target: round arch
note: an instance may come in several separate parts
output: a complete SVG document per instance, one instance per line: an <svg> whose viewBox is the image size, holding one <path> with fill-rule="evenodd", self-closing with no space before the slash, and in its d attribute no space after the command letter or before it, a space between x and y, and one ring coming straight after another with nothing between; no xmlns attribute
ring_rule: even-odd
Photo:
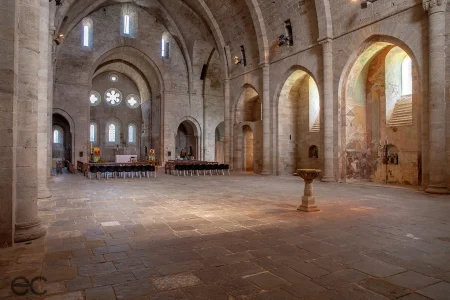
<svg viewBox="0 0 450 300"><path fill-rule="evenodd" d="M53 114L58 114L65 118L69 124L70 128L71 138L71 143L72 149L75 149L75 123L72 117L65 111L61 109L57 108L53 108L52 113ZM72 151L71 157L72 159L72 163L75 163L75 151Z"/></svg>
<svg viewBox="0 0 450 300"><path fill-rule="evenodd" d="M240 94L238 100L234 102L233 109L232 120L233 118L233 125L239 122L243 122L247 121L251 122L255 121L262 120L262 100L260 95L257 90L253 85L247 83L242 86ZM253 115L246 119L245 115L249 114L250 116L251 112L250 111L246 112L247 108L246 107L249 101L255 102L256 100L260 106L259 112L255 111L254 110ZM238 117L239 112L242 116L241 121Z"/></svg>
<svg viewBox="0 0 450 300"><path fill-rule="evenodd" d="M295 65L290 68L284 73L279 82L276 89L274 101L275 106L274 119L275 128L274 143L276 152L275 159L276 174L293 174L299 167L310 168L320 168L321 161L309 162L309 144L315 144L321 146L322 140L320 130L320 120L323 113L321 108L323 104L322 96L315 77L307 68L299 65ZM315 86L314 93L318 99L314 99L317 105L312 122L310 120L310 95L314 94L310 90L310 81ZM289 105L288 100L296 100ZM279 116L283 113L283 117Z"/></svg>
<svg viewBox="0 0 450 300"><path fill-rule="evenodd" d="M417 177L412 176L405 181L409 184L420 184L424 175L419 161L423 161L427 151L421 134L423 119L423 102L426 98L423 89L421 66L414 52L406 43L395 37L383 35L374 35L364 40L356 50L352 52L346 62L339 78L338 91L338 136L339 177L341 181L352 181L357 176L362 179L381 181L380 176L368 171L379 172L381 164L380 159L382 150L376 154L376 148L380 149L388 142L401 143L403 149L408 148L408 152L413 154L417 152L417 157L408 158L404 153L399 155L404 157L401 161L410 160L419 166L412 173L417 173ZM360 110L367 114L363 120L371 120L373 113L354 104L356 100L352 87L361 83L356 83L357 78L361 78L363 72L369 72L378 58L387 60L397 48L411 58L413 67L414 91L411 96L412 114L412 127L391 127L386 116L386 96L380 99L380 111L375 125L371 123L367 123L368 128L362 130L359 135L364 143L371 144L361 155L357 152L351 153L347 151L348 141L353 134L349 131L349 125L353 126L355 115L361 115ZM407 146L392 135L397 132L401 135L407 136L407 132L412 132L414 146ZM360 172L355 170L355 162L363 166ZM387 69L383 70L383 76L388 77ZM369 171L365 170L364 165L370 165ZM364 90L368 88L363 80ZM392 171L388 164L385 169ZM382 92L388 91L386 86ZM366 178L358 173L364 173ZM384 111L384 116L380 113ZM355 74L359 77L354 78Z"/></svg>
<svg viewBox="0 0 450 300"><path fill-rule="evenodd" d="M195 140L195 149L191 149L193 150L191 154L197 159L202 159L202 155L201 157L203 147L202 142L202 132L201 127L198 121L194 118L189 116L186 116L182 118L177 122L178 126L174 127L175 132L174 130L173 136L177 139L178 133L180 126L184 124L188 126L192 129L193 136L191 142L193 145ZM175 141L175 152L177 152L177 141ZM190 149L184 149L187 151ZM177 153L174 154L177 155Z"/></svg>

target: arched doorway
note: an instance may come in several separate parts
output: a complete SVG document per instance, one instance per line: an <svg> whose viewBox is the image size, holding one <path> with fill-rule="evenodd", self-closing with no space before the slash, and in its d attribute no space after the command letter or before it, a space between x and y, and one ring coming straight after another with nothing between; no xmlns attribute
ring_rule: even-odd
<svg viewBox="0 0 450 300"><path fill-rule="evenodd" d="M319 157L321 141L320 128L320 100L318 88L314 78L301 68L294 68L282 87L279 98L278 107L278 174L285 175L292 175L298 168L320 168L320 162ZM310 149L313 144L317 148L316 155L310 155Z"/></svg>
<svg viewBox="0 0 450 300"><path fill-rule="evenodd" d="M263 164L262 147L263 130L262 111L262 103L261 98L254 88L249 85L245 85L243 91L235 105L233 133L233 155L234 169L248 172L261 173Z"/></svg>
<svg viewBox="0 0 450 300"><path fill-rule="evenodd" d="M199 159L198 152L198 137L196 133L195 125L189 120L184 120L178 127L176 136L175 147L175 157L179 157L185 154L186 158L191 157L195 159Z"/></svg>
<svg viewBox="0 0 450 300"><path fill-rule="evenodd" d="M219 163L219 164L223 164L224 162L224 150L225 130L225 122L222 122L216 127L215 132L215 161Z"/></svg>
<svg viewBox="0 0 450 300"><path fill-rule="evenodd" d="M341 134L340 152L341 180L348 182L373 182L418 185L421 180L420 105L418 73L413 58L402 47L386 42L373 42L365 48L363 52L352 61L343 75L339 88L340 94L342 123Z"/></svg>
<svg viewBox="0 0 450 300"><path fill-rule="evenodd" d="M253 132L250 126L246 124L243 128L243 165L242 169L246 172L253 172L254 170L254 137Z"/></svg>
<svg viewBox="0 0 450 300"><path fill-rule="evenodd" d="M58 113L54 113L52 119L52 160L59 160L64 162L68 161L73 164L72 151L72 135L70 125L68 121L65 117Z"/></svg>

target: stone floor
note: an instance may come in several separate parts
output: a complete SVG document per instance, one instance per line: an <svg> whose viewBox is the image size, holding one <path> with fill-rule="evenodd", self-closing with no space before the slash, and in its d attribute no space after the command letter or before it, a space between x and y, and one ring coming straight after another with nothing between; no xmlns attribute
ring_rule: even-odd
<svg viewBox="0 0 450 300"><path fill-rule="evenodd" d="M267 177L239 174L228 176L180 177L159 174L155 179L132 179L88 180L79 175L57 176L51 186L53 199L40 202L40 215L48 229L47 238L0 251L0 298L25 299L36 297L26 287L15 290L29 292L24 296L14 296L9 283L17 276L26 276L30 282L36 276L44 276L48 282L35 281L35 291L46 290L45 299L209 299L213 300L250 299L396 299L409 300L432 299L450 299L450 197L424 194L415 190L367 186L316 183L315 188L321 212L308 214L296 211L304 185L298 177Z"/></svg>

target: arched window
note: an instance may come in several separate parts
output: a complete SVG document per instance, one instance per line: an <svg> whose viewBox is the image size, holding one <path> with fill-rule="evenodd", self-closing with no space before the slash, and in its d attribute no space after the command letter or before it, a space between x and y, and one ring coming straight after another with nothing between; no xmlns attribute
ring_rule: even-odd
<svg viewBox="0 0 450 300"><path fill-rule="evenodd" d="M319 91L316 83L314 79L310 76L309 79L309 124L310 132L319 132L320 130L320 102Z"/></svg>
<svg viewBox="0 0 450 300"><path fill-rule="evenodd" d="M53 129L53 143L56 144L62 144L63 142L63 129L59 126L54 126Z"/></svg>
<svg viewBox="0 0 450 300"><path fill-rule="evenodd" d="M92 50L93 40L93 21L89 18L85 18L82 22L82 35L81 33L82 39L81 41L82 49L88 50Z"/></svg>
<svg viewBox="0 0 450 300"><path fill-rule="evenodd" d="M131 143L136 143L136 126L134 124L130 124L128 127L128 142Z"/></svg>
<svg viewBox="0 0 450 300"><path fill-rule="evenodd" d="M115 143L116 141L116 125L114 124L110 124L108 128L108 142L110 142Z"/></svg>
<svg viewBox="0 0 450 300"><path fill-rule="evenodd" d="M409 56L405 56L402 61L401 71L402 81L402 96L409 95L413 94L412 93L412 62L410 57Z"/></svg>
<svg viewBox="0 0 450 300"><path fill-rule="evenodd" d="M106 145L110 147L115 146L119 144L121 144L121 125L119 120L117 119L112 118L106 123L105 130L105 137Z"/></svg>
<svg viewBox="0 0 450 300"><path fill-rule="evenodd" d="M130 35L130 17L127 13L125 16L124 14L124 34L128 35L129 33Z"/></svg>
<svg viewBox="0 0 450 300"><path fill-rule="evenodd" d="M163 59L167 59L169 58L170 50L170 36L168 33L164 33L162 37L161 44L161 55Z"/></svg>
<svg viewBox="0 0 450 300"><path fill-rule="evenodd" d="M60 137L59 132L58 130L54 130L53 135L53 143L59 143L59 139Z"/></svg>
<svg viewBox="0 0 450 300"><path fill-rule="evenodd" d="M412 125L413 117L412 92L413 88L412 71L412 61L405 51L399 47L393 47L388 53L385 58L385 86L386 120L386 125L390 127L408 126Z"/></svg>
<svg viewBox="0 0 450 300"><path fill-rule="evenodd" d="M121 16L122 14L121 21L121 35L129 38L133 38L136 36L138 21L138 12L135 5L131 4L124 4L122 7Z"/></svg>
<svg viewBox="0 0 450 300"><path fill-rule="evenodd" d="M89 47L90 41L89 35L90 35L89 31L89 27L88 25L84 25L83 30L84 28L83 35L83 46L88 47Z"/></svg>
<svg viewBox="0 0 450 300"><path fill-rule="evenodd" d="M90 127L90 142L92 143L96 143L97 141L97 124L93 122L91 122Z"/></svg>

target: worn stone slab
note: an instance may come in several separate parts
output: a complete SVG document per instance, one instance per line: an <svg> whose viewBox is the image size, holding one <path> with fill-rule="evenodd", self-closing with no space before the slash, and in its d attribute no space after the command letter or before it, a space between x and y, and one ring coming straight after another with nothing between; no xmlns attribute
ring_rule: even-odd
<svg viewBox="0 0 450 300"><path fill-rule="evenodd" d="M132 272L128 271L124 272L118 272L109 274L92 276L91 279L94 287L124 283L131 281L135 281L136 279Z"/></svg>
<svg viewBox="0 0 450 300"><path fill-rule="evenodd" d="M331 300L340 300L344 299L361 300L386 300L387 298L372 291L366 289L355 284L349 284L351 285L346 285L333 290L327 291L319 294L326 297Z"/></svg>
<svg viewBox="0 0 450 300"><path fill-rule="evenodd" d="M256 274L242 277L244 278L253 284L264 290L270 290L275 288L284 286L289 284L287 281L271 273L266 271L267 272L263 272Z"/></svg>
<svg viewBox="0 0 450 300"><path fill-rule="evenodd" d="M206 258L211 258L231 254L231 252L226 249L222 247L212 247L208 248L196 249L195 251L203 257Z"/></svg>
<svg viewBox="0 0 450 300"><path fill-rule="evenodd" d="M85 300L81 291L77 291L79 292L73 292L61 294L56 295L44 298L47 300Z"/></svg>
<svg viewBox="0 0 450 300"><path fill-rule="evenodd" d="M290 286L288 286L282 287L282 289L299 298L302 299L306 297L311 297L320 293L326 291L326 289L319 285L307 279L305 279L297 281Z"/></svg>
<svg viewBox="0 0 450 300"><path fill-rule="evenodd" d="M182 274L170 275L151 279L153 286L159 291L165 291L175 289L188 287L198 285L202 283L199 278L191 273L180 273Z"/></svg>
<svg viewBox="0 0 450 300"><path fill-rule="evenodd" d="M408 288L412 290L417 290L436 283L442 280L436 278L425 276L415 272L410 271L395 275L389 277L385 279L394 284Z"/></svg>
<svg viewBox="0 0 450 300"><path fill-rule="evenodd" d="M232 264L247 261L249 261L254 258L254 256L248 252L238 252L240 253L228 254L230 255L220 256L216 258L227 264Z"/></svg>
<svg viewBox="0 0 450 300"><path fill-rule="evenodd" d="M260 293L261 289L250 283L246 280L242 278L236 278L238 279L234 279L225 281L219 281L217 284L229 294L239 299L246 297L253 294Z"/></svg>
<svg viewBox="0 0 450 300"><path fill-rule="evenodd" d="M183 289L183 293L185 294L188 299L197 300L212 300L210 299L219 300L229 300L229 296L225 290L214 284L210 284L206 285L202 285L191 287L190 287Z"/></svg>
<svg viewBox="0 0 450 300"><path fill-rule="evenodd" d="M105 263L92 264L79 266L78 268L78 272L80 276L91 276L104 274L113 273L117 271L113 263L109 262L103 262Z"/></svg>
<svg viewBox="0 0 450 300"><path fill-rule="evenodd" d="M324 275L329 274L329 272L322 268L318 267L311 263L305 262L299 262L290 260L282 263L286 264L285 265L306 276L310 278L316 278Z"/></svg>
<svg viewBox="0 0 450 300"><path fill-rule="evenodd" d="M364 273L352 269L349 269L336 272L313 279L314 282L328 289L332 289L337 288L340 286L346 285L350 283L356 283L361 281L370 277L370 276Z"/></svg>
<svg viewBox="0 0 450 300"><path fill-rule="evenodd" d="M409 289L396 285L385 280L380 278L368 278L358 283L358 285L390 299L396 299L406 295L410 293Z"/></svg>
<svg viewBox="0 0 450 300"><path fill-rule="evenodd" d="M156 291L152 285L149 280L139 280L137 281L132 281L122 284L117 284L113 286L117 299L125 299L134 297L154 295Z"/></svg>
<svg viewBox="0 0 450 300"><path fill-rule="evenodd" d="M368 261L363 261L351 264L349 266L355 269L373 276L378 277L386 277L390 276L407 271L407 270L401 267L395 265L389 264L379 260L366 260Z"/></svg>
<svg viewBox="0 0 450 300"><path fill-rule="evenodd" d="M115 295L112 287L110 286L104 286L102 287L93 288L87 289L85 290L86 298L86 300L106 300L115 299Z"/></svg>
<svg viewBox="0 0 450 300"><path fill-rule="evenodd" d="M48 283L49 282L55 282L60 281L71 280L77 278L78 276L76 267L47 267L43 269L42 276L46 278Z"/></svg>
<svg viewBox="0 0 450 300"><path fill-rule="evenodd" d="M186 300L188 299L183 293L181 290L169 290L171 291L162 292L151 296L151 300Z"/></svg>
<svg viewBox="0 0 450 300"><path fill-rule="evenodd" d="M92 287L92 285L91 281L89 277L81 277L72 280L66 281L65 284L67 288L68 291L76 291L86 289Z"/></svg>
<svg viewBox="0 0 450 300"><path fill-rule="evenodd" d="M113 261L114 266L116 267L117 271L123 271L140 269L144 268L144 264L142 262L140 258L131 258L127 259L117 260Z"/></svg>
<svg viewBox="0 0 450 300"><path fill-rule="evenodd" d="M450 283L445 282L442 282L438 283L416 291L417 293L436 300L445 300L449 298L450 292Z"/></svg>

